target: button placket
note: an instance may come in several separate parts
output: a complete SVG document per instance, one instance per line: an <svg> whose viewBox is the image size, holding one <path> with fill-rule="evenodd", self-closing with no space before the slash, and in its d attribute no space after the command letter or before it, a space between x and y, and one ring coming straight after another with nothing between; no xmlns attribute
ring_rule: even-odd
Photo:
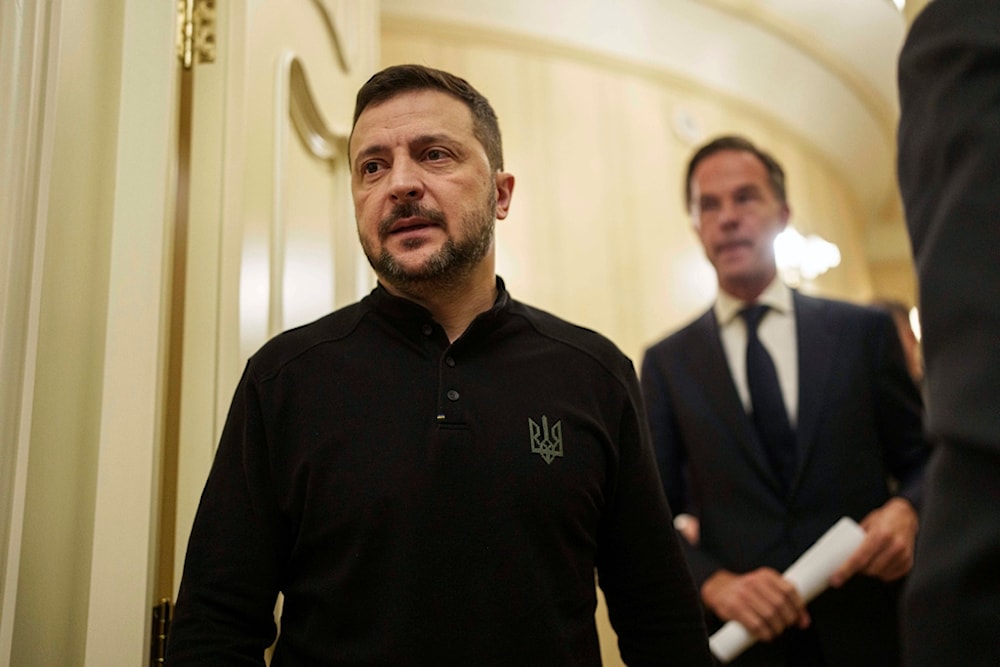
<svg viewBox="0 0 1000 667"><path fill-rule="evenodd" d="M456 368L457 363L452 355L446 353L443 358L444 365L448 368L442 369L443 379L445 380L442 384L446 386L450 386L445 393L446 398L452 402L457 402L461 398L461 394L455 386L456 374L447 370Z"/></svg>
<svg viewBox="0 0 1000 667"><path fill-rule="evenodd" d="M446 420L450 422L462 421L460 403L462 396L460 380L458 373L458 364L456 358L447 350L442 356L439 366L439 387L442 394L441 408L439 412L439 421Z"/></svg>

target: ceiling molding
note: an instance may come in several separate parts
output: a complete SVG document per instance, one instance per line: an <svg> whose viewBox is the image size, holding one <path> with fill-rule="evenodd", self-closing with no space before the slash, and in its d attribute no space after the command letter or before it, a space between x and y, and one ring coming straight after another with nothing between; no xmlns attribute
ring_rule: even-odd
<svg viewBox="0 0 1000 667"><path fill-rule="evenodd" d="M813 60L820 66L841 80L867 108L871 114L883 124L889 132L894 131L898 109L894 102L895 96L879 88L843 58L843 53L828 46L820 40L815 39L813 34L795 18L761 3L748 0L697 0L702 3L766 30Z"/></svg>

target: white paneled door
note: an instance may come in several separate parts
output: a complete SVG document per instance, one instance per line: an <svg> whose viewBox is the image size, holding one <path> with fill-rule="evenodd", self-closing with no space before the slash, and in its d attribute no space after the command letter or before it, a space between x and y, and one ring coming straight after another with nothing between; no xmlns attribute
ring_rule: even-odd
<svg viewBox="0 0 1000 667"><path fill-rule="evenodd" d="M162 587L177 590L188 533L234 389L247 357L273 334L314 319L370 290L374 283L357 243L345 149L357 89L375 70L378 50L378 4L376 0L244 0L216 3L214 62L195 63L183 82L184 112L180 165L175 284L175 334L171 348L174 361L167 446L176 452L175 465L167 456L166 490L177 502L165 505Z"/></svg>

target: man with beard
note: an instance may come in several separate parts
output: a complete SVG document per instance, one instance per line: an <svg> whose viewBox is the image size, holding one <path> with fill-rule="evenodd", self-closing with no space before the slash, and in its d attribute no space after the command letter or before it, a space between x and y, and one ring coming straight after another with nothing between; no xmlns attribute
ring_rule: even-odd
<svg viewBox="0 0 1000 667"><path fill-rule="evenodd" d="M359 239L378 277L378 287L360 302L275 338L250 358L236 393L191 535L167 656L169 665L262 664L265 648L276 638L272 610L279 591L285 598L272 665L601 665L595 618L595 568L624 659L629 665L712 664L700 609L658 478L637 382L631 362L607 339L513 300L495 272L494 223L507 216L515 178L503 170L500 135L495 114L486 99L461 78L421 66L393 66L375 75L359 90L349 153Z"/></svg>

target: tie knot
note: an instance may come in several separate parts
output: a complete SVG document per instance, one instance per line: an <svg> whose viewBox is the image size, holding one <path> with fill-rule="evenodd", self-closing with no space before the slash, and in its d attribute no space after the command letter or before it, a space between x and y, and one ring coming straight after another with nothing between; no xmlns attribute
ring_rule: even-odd
<svg viewBox="0 0 1000 667"><path fill-rule="evenodd" d="M764 304L756 304L747 307L740 311L739 314L745 321L749 332L756 332L758 325L770 307Z"/></svg>

